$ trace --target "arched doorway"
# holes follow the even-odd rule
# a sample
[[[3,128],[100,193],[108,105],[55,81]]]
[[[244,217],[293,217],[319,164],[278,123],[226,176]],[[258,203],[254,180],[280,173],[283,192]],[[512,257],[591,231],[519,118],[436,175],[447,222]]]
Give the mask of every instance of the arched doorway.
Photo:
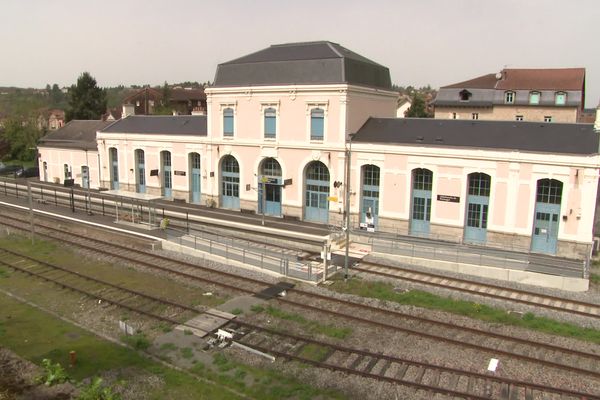
[[[110,178],[111,182],[111,190],[119,190],[119,174],[118,157],[118,153],[116,148],[110,148],[109,151]]]
[[[487,231],[488,211],[491,183],[491,177],[483,173],[472,173],[468,175],[468,186],[466,207],[466,220],[464,232],[464,238],[466,242],[485,243],[487,236]]]
[[[427,169],[417,168],[412,171],[412,192],[411,196],[412,200],[412,209],[410,223],[410,233],[414,235],[423,236],[428,236],[430,229],[431,203],[433,172]]]
[[[168,198],[172,198],[172,176],[171,165],[172,167],[171,153],[168,151],[162,151],[160,154],[161,161],[162,177],[162,196]]]
[[[143,150],[137,149],[135,152],[136,177],[136,192],[141,193],[145,193],[145,154]]]
[[[236,159],[230,155],[226,155],[221,162],[221,207],[229,209],[240,209],[239,187],[240,177],[239,165]]]
[[[305,201],[304,218],[308,221],[328,224],[329,204],[328,198],[330,191],[330,175],[327,167],[321,161],[313,161],[305,168]]]
[[[282,172],[280,164],[273,158],[266,158],[261,164],[258,177],[258,211],[262,214],[274,216],[281,216],[282,212],[281,202],[282,186]]]
[[[542,179],[537,182],[536,200],[531,248],[531,251],[550,254],[556,254],[559,223],[560,209],[562,198],[563,183],[554,179]]]
[[[201,200],[201,171],[200,154],[194,152],[189,155],[190,181],[190,202],[198,204]]]
[[[362,186],[361,195],[361,210],[360,223],[369,223],[369,220],[375,226],[377,226],[378,220],[379,198],[380,176],[380,168],[374,165],[365,165],[360,169],[362,170],[361,177]]]

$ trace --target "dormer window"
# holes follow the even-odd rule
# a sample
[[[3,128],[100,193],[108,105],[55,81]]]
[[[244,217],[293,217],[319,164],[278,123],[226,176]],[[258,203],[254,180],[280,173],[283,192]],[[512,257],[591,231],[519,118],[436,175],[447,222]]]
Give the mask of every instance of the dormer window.
[[[506,91],[508,92],[505,92],[504,100],[505,104],[513,104],[515,100],[515,93],[511,91]]]
[[[459,92],[460,101],[469,101],[472,95],[468,90],[461,90],[463,91]]]
[[[555,95],[555,104],[558,105],[564,105],[566,104],[567,94],[564,92],[556,92]]]
[[[536,91],[532,91],[529,95],[529,104],[536,105],[540,103],[540,99],[541,93]]]

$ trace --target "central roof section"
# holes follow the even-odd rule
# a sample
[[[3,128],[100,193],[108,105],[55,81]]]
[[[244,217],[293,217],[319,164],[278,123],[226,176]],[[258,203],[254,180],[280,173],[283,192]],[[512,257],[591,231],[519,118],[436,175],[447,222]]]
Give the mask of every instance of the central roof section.
[[[389,69],[335,43],[324,41],[314,42],[294,43],[273,45],[267,48],[234,60],[218,65],[213,87],[258,86],[292,85],[337,84],[342,83],[384,89],[391,89],[391,81]]]

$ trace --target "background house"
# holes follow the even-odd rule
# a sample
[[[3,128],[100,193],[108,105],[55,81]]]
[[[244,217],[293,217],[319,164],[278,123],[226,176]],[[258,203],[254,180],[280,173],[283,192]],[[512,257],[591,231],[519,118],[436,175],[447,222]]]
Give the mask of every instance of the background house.
[[[585,101],[585,68],[568,68],[566,69],[504,69],[498,73],[485,75],[459,83],[441,87],[434,102],[435,110],[435,118],[450,119],[499,120],[576,123],[580,121]]]

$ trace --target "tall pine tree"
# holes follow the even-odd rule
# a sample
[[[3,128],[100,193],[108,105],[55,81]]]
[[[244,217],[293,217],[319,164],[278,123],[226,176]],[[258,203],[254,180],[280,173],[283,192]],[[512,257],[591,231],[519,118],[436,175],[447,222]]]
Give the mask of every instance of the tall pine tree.
[[[76,85],[72,85],[69,91],[69,107],[66,113],[66,120],[69,121],[74,119],[87,120],[96,120],[100,119],[102,114],[105,113],[107,104],[106,96],[106,92],[102,89],[98,87],[96,81],[88,72],[84,72],[79,77]]]

